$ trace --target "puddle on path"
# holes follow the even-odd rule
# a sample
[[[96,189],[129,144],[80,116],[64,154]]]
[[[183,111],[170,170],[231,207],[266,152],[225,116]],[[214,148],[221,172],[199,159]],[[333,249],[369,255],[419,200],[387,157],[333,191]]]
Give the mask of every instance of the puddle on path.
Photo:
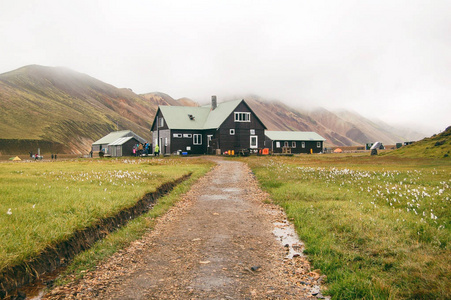
[[[273,222],[274,227],[273,234],[283,247],[288,248],[288,253],[285,258],[288,259],[292,259],[295,257],[306,257],[303,253],[304,248],[304,242],[300,241],[293,225],[287,220],[285,219],[282,221]],[[309,289],[312,297],[318,299],[323,299],[330,300],[330,296],[323,296],[321,293],[320,284],[312,284]],[[269,210],[269,213],[273,215],[277,215],[280,213],[275,210]]]
[[[273,222],[274,228],[273,233],[276,238],[284,247],[288,247],[289,250],[286,258],[291,259],[296,256],[304,256],[303,253],[304,245],[299,239],[293,225],[288,222],[289,221],[284,220],[283,222]]]

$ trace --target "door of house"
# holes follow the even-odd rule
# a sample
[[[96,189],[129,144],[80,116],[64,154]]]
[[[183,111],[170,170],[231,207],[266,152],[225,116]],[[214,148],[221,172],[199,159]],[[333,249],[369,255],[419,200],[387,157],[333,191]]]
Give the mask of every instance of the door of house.
[[[251,149],[255,149],[258,148],[258,136],[254,135],[250,136],[250,147]]]

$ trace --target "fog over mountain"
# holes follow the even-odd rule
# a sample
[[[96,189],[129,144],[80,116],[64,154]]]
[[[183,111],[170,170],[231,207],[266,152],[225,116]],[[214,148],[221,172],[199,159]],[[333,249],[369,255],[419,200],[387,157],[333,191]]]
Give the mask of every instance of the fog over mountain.
[[[126,129],[130,129],[148,141],[152,140],[150,129],[158,105],[176,105],[199,106],[197,102],[187,98],[173,99],[170,95],[160,92],[155,92],[138,95],[129,89],[121,89],[92,77],[66,68],[30,65],[0,75],[0,150],[2,154],[26,153],[31,149],[39,147],[44,151],[55,153],[86,153],[90,151],[92,142],[112,131]],[[323,108],[308,110],[295,109],[279,101],[273,101],[252,95],[243,97],[269,130],[287,130],[314,131],[326,138],[325,146],[343,146],[362,145],[369,142],[380,141],[387,144],[422,138],[422,134],[412,131],[406,133],[388,125],[381,126],[354,112],[348,111],[333,112]],[[220,99],[221,102],[228,99]]]
[[[380,124],[405,125],[412,130],[429,134],[441,132],[450,124],[451,102],[451,41],[449,31],[451,27],[451,2],[446,0],[426,1],[415,0],[349,1],[222,1],[157,1],[137,0],[123,1],[85,0],[65,2],[17,0],[0,2],[0,73],[8,72],[26,65],[63,66],[100,79],[118,87],[129,88],[139,95],[159,90],[176,99],[186,97],[200,103],[208,102],[212,94],[224,99],[253,94],[269,99],[278,100],[294,108],[322,107],[331,111],[342,109],[355,112]]]

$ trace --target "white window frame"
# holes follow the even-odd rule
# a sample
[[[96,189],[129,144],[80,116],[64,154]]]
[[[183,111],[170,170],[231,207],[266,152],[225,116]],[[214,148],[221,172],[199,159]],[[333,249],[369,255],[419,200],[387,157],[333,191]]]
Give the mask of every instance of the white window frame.
[[[302,148],[305,148],[305,142],[302,142],[301,145]]]
[[[258,136],[254,135],[253,135],[251,136],[250,137],[250,148],[253,149],[258,148]],[[252,140],[255,139],[255,145],[252,145]]]
[[[180,133],[173,133],[173,137],[176,138],[182,138],[182,134]]]
[[[281,145],[279,140],[278,142],[277,140],[276,144],[276,148],[280,148]]]
[[[289,146],[289,142],[288,141],[284,141],[284,147],[288,148]]]
[[[292,141],[292,145],[291,146],[292,148],[296,148],[296,141]]]
[[[237,122],[250,122],[250,112],[235,112],[234,115],[234,121]]]
[[[255,129],[250,129],[250,133],[251,135],[255,135]]]
[[[160,117],[162,118],[159,118],[159,125],[160,129],[162,127],[164,127],[164,118]]]
[[[183,134],[183,138],[192,138],[192,134]]]
[[[212,139],[213,135],[207,135],[207,147],[210,147],[210,143]]]
[[[317,142],[317,148],[321,148],[321,142]]]
[[[202,134],[193,134],[193,145],[202,145]]]
[[[229,132],[230,135],[235,135],[235,129],[230,129]]]

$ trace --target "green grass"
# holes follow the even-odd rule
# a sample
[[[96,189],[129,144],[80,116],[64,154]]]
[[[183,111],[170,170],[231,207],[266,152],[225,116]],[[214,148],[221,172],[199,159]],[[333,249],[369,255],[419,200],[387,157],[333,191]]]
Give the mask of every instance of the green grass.
[[[396,150],[384,153],[382,155],[394,156],[398,157],[425,158],[442,158],[451,159],[451,125],[446,130],[441,133],[414,143],[410,145],[400,148]]]
[[[125,226],[118,230],[110,234],[104,239],[97,242],[88,250],[77,255],[65,271],[55,281],[54,286],[62,285],[66,283],[83,277],[87,270],[92,270],[100,262],[106,259],[119,250],[128,246],[131,242],[140,238],[147,232],[153,228],[156,218],[162,215],[170,209],[174,204],[180,200],[180,196],[188,191],[193,183],[207,172],[210,168],[211,164],[205,164],[187,180],[177,186],[167,195],[159,199],[153,209],[141,216],[131,221]]]
[[[451,299],[451,175],[451,163],[447,160],[406,159],[389,157],[381,157],[334,155],[288,157],[248,158],[250,165],[264,189],[269,192],[273,200],[284,208],[289,218],[293,220],[300,238],[306,243],[306,253],[315,268],[319,268],[327,277],[327,292],[335,299]]]
[[[205,172],[209,165],[201,160],[174,158],[166,159],[128,159],[106,160],[81,160],[57,162],[2,163],[0,170],[0,246],[0,270],[32,258],[46,247],[68,238],[74,231],[91,226],[99,219],[114,215],[122,209],[133,205],[145,194],[153,191],[162,184],[192,172],[195,177]]]

